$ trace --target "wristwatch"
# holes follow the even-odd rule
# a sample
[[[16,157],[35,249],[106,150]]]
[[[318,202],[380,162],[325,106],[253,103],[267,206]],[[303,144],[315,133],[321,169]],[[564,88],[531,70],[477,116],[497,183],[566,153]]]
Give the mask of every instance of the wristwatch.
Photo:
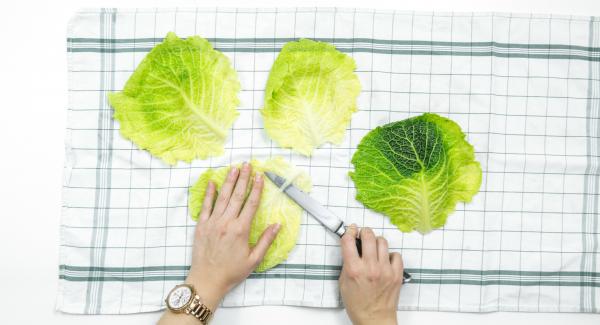
[[[200,320],[202,324],[206,325],[212,315],[212,311],[207,306],[202,303],[193,286],[189,284],[181,284],[176,286],[170,291],[165,300],[168,309],[175,313],[185,313],[191,315]]]

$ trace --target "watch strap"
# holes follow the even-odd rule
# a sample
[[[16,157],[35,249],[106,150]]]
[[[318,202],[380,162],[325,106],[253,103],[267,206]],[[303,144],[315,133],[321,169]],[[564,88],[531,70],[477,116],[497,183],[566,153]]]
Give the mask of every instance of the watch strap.
[[[202,322],[204,325],[208,324],[208,321],[212,315],[212,311],[205,305],[201,302],[199,294],[194,296],[188,307],[185,308],[185,313],[193,316]]]

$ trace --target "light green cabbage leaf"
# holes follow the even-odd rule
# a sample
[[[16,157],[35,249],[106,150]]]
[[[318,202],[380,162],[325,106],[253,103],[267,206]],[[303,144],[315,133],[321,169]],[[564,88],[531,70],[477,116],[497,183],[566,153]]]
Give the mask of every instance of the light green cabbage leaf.
[[[266,87],[264,107],[261,111],[266,133],[282,147],[292,149],[302,154],[310,156],[313,150],[327,142],[338,144],[342,142],[346,129],[350,122],[352,114],[357,110],[356,99],[360,92],[360,83],[354,71],[356,65],[352,58],[340,52],[331,44],[304,39],[285,44],[272,67]]]
[[[109,100],[114,110],[114,118],[119,121],[121,134],[132,141],[141,148],[162,159],[169,164],[174,164],[179,160],[189,162],[193,159],[221,155],[229,130],[238,115],[236,108],[239,104],[238,93],[240,86],[236,73],[225,55],[213,49],[208,41],[198,36],[181,39],[171,32],[167,34],[165,40],[150,51],[130,77],[122,91],[109,94]]]
[[[403,233],[415,230],[425,234],[444,225],[449,214],[453,212],[458,202],[470,202],[473,196],[479,191],[482,175],[480,164],[475,159],[473,146],[465,140],[465,135],[457,124],[451,120],[435,114],[426,114],[378,127],[367,134],[361,141],[352,159],[355,170],[350,175],[355,184],[357,191],[356,199],[372,210],[385,214]]]
[[[257,268],[256,272],[262,272],[277,265],[285,260],[290,252],[295,246],[300,228],[302,209],[274,184],[266,177],[260,204],[252,223],[249,238],[249,244],[254,247],[264,230],[271,224],[278,223],[282,226],[276,238],[266,254],[264,259]],[[309,192],[311,188],[311,182],[309,176],[304,172],[290,165],[279,156],[267,161],[252,160],[253,173],[269,171],[280,175],[305,192]],[[202,174],[196,183],[189,189],[189,211],[192,219],[197,220],[201,209],[208,181],[212,181],[220,188],[226,177],[229,167],[214,169],[209,169]]]

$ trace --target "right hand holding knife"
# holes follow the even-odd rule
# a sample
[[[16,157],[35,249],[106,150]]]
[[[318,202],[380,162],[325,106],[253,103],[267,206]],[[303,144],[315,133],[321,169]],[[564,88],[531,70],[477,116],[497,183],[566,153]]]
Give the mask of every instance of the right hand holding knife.
[[[396,312],[399,298],[399,294],[403,281],[403,264],[401,255],[395,252],[389,253],[387,240],[380,236],[376,237],[371,228],[362,228],[359,235],[358,228],[354,224],[347,228],[341,243],[343,260],[344,260],[340,277],[340,292],[349,316],[353,323],[363,325],[376,324],[380,325],[397,324]],[[356,238],[360,238],[362,245],[362,257],[359,253],[356,244]]]

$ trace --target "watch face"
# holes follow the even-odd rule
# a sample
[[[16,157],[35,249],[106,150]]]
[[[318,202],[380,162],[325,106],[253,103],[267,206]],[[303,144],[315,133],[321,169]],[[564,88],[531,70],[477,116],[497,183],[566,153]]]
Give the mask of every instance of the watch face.
[[[174,289],[171,293],[168,298],[168,303],[171,308],[178,309],[182,308],[190,301],[192,297],[192,293],[190,288],[186,286],[181,286]]]

